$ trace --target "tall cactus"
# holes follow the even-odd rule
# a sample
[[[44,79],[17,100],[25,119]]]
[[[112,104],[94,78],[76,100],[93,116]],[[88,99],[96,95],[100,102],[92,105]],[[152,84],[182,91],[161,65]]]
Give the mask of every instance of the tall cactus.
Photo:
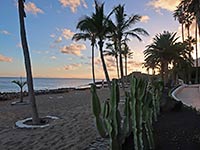
[[[96,120],[96,124],[99,134],[103,137],[109,137],[110,141],[110,150],[121,150],[124,142],[126,138],[132,134],[133,136],[134,150],[153,149],[155,148],[153,136],[153,132],[152,123],[153,113],[158,113],[158,109],[160,100],[160,93],[161,91],[158,86],[147,85],[147,81],[143,79],[139,79],[132,77],[131,82],[130,92],[125,92],[125,102],[124,111],[122,112],[119,111],[118,107],[120,100],[120,94],[118,85],[116,80],[113,80],[112,84],[111,93],[109,101],[106,100],[101,107],[100,101],[96,92],[96,86],[92,85],[91,89],[92,95],[92,106],[94,115]],[[151,94],[154,89],[156,91],[155,95]],[[144,138],[147,138],[147,143],[143,142]]]
[[[160,80],[153,79],[151,82],[150,89],[151,90],[149,90],[152,95],[152,99],[153,111],[153,117],[154,121],[157,121],[157,117],[160,113],[160,102],[162,94],[163,88],[163,82]]]
[[[121,133],[125,133],[123,129],[123,128],[127,130],[127,126],[121,124],[123,123],[121,115],[118,108],[119,100],[120,102],[119,88],[116,80],[113,80],[112,85],[111,94],[109,102],[107,101],[104,102],[104,104],[103,108],[101,108],[101,104],[97,95],[95,85],[92,85],[91,89],[92,95],[92,102],[93,112],[96,119],[96,123],[98,131],[102,137],[106,137],[104,136],[108,135],[110,139],[110,149],[115,150],[120,150],[122,145],[122,140],[123,142],[126,136],[126,135]],[[127,120],[123,122],[126,122],[128,125]]]
[[[155,148],[153,136],[152,125],[152,117],[153,111],[152,107],[153,107],[152,103],[153,99],[152,101],[152,96],[150,92],[147,89],[146,94],[144,99],[143,114],[143,124],[145,133],[147,140],[147,144],[149,144],[145,146],[149,148],[146,149],[153,149]]]
[[[103,120],[100,114],[101,114],[101,104],[98,96],[96,92],[96,86],[94,85],[91,86],[92,100],[92,107],[93,113],[96,119],[96,123],[99,134],[103,137],[106,137],[107,135],[104,123],[103,124]]]

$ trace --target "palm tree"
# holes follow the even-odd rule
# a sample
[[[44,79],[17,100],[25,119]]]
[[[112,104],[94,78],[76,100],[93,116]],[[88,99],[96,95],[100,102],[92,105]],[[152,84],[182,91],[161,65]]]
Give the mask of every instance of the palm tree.
[[[194,40],[191,40],[190,38],[188,39],[182,43],[176,43],[176,59],[174,58],[172,62],[173,64],[173,73],[176,80],[176,74],[178,75],[182,75],[183,79],[187,82],[190,81],[190,71],[192,67],[193,63],[193,59],[191,54],[193,50],[193,47],[191,47],[191,44],[194,43]]]
[[[140,21],[141,17],[142,16],[136,15],[131,15],[129,18],[128,16],[125,12],[124,7],[124,5],[119,5],[113,9],[113,11],[115,15],[115,21],[112,28],[114,31],[117,37],[117,43],[119,51],[119,58],[120,70],[122,82],[123,85],[124,72],[123,71],[122,48],[122,41],[128,39],[128,36],[134,37],[138,39],[139,41],[143,41],[142,40],[139,35],[148,35],[148,34],[144,29],[140,28],[134,28],[133,30],[132,26],[136,23]]]
[[[133,52],[131,52],[129,47],[128,46],[126,42],[122,43],[123,47],[122,48],[122,55],[124,56],[125,62],[125,70],[124,68],[125,72],[125,76],[127,77],[128,73],[127,75],[128,71],[128,58],[131,58],[133,54]]]
[[[159,69],[159,64],[155,64],[157,63],[152,60],[147,60],[149,61],[145,61],[144,66],[147,70],[149,75],[149,70],[152,69],[152,75],[155,75],[155,69]]]
[[[23,87],[28,83],[25,81],[23,82],[21,77],[20,76],[20,80],[13,80],[12,83],[17,84],[15,85],[19,86],[20,90],[20,103],[24,102],[23,101]]]
[[[94,61],[94,47],[96,42],[96,38],[95,34],[96,34],[93,28],[93,24],[92,26],[90,18],[86,16],[83,20],[79,21],[76,28],[80,30],[81,32],[82,30],[82,32],[74,34],[74,37],[73,35],[72,40],[78,41],[81,40],[87,40],[87,39],[91,41],[92,55],[92,72],[93,82],[95,85],[95,76]]]
[[[173,15],[176,21],[176,19],[177,19],[181,25],[182,37],[182,42],[184,42],[184,28],[185,18],[183,9],[184,9],[183,5],[178,5],[177,9],[174,11]]]
[[[119,53],[116,47],[116,44],[105,43],[107,44],[107,47],[105,47],[109,50],[105,50],[104,53],[105,57],[106,55],[110,56],[114,56],[116,62],[116,66],[117,70],[118,80],[120,78],[119,75],[119,66],[118,57],[118,53]]]
[[[100,57],[101,59],[104,72],[106,80],[107,80],[109,88],[111,88],[111,85],[109,76],[105,61],[103,53],[104,39],[105,41],[106,36],[110,31],[110,26],[111,22],[109,19],[109,15],[107,16],[105,16],[104,9],[104,3],[101,4],[99,3],[95,0],[95,11],[96,12],[92,13],[91,18],[90,16],[86,16],[78,22],[77,28],[81,30],[84,34],[88,34],[87,36],[87,40],[89,38],[91,41],[92,39],[91,44],[94,49],[94,44],[98,39],[98,45],[100,53]],[[78,39],[80,38],[80,34],[76,34],[78,35],[75,35],[74,39]],[[82,34],[81,37],[82,35],[81,39],[86,39],[86,37],[83,38]],[[94,58],[92,61],[94,65]],[[95,49],[91,50],[94,51],[94,50]],[[93,53],[92,55],[94,55]],[[94,73],[94,70],[93,71]]]
[[[153,39],[153,43],[149,45],[147,45],[147,49],[144,52],[145,58],[145,62],[149,63],[152,62],[156,64],[160,67],[161,72],[161,76],[163,80],[165,85],[166,85],[168,78],[168,65],[172,63],[174,63],[178,60],[182,59],[187,60],[185,59],[190,60],[191,58],[191,50],[187,50],[189,49],[185,46],[185,44],[178,42],[176,42],[178,38],[176,38],[176,33],[171,33],[167,31],[163,31],[165,32],[161,34],[157,34]]]
[[[186,8],[188,9],[184,10],[188,13],[192,14],[194,17],[196,21],[195,37],[195,40],[198,41],[198,35],[197,31],[198,32],[197,30],[199,29],[199,36],[200,34],[200,1],[198,0],[182,0],[179,5],[184,5],[188,6]],[[197,84],[198,80],[198,42],[196,42],[196,76],[195,81]]]
[[[35,97],[33,85],[32,73],[31,66],[31,62],[28,47],[28,43],[27,43],[25,27],[24,19],[26,16],[24,9],[24,4],[25,0],[18,0],[18,7],[19,15],[20,25],[20,29],[21,41],[23,50],[24,58],[25,65],[27,78],[28,90],[30,100],[32,111],[32,118],[33,124],[39,124],[40,122],[40,121],[37,109]]]
[[[94,30],[95,28],[96,37],[98,40],[98,44],[100,53],[100,57],[102,62],[102,64],[106,79],[108,83],[109,88],[111,88],[111,85],[109,76],[105,61],[103,53],[104,40],[106,39],[106,35],[111,31],[112,25],[111,27],[112,23],[111,20],[109,20],[110,15],[106,16],[104,12],[104,3],[99,3],[95,0],[95,11],[92,15],[91,18],[91,22],[93,25]]]

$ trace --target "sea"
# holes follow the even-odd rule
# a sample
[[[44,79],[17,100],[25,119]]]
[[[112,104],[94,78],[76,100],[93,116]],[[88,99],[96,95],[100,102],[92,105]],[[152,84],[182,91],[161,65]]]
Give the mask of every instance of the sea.
[[[67,88],[85,88],[90,87],[89,83],[92,83],[92,79],[88,79],[68,78],[35,78],[33,79],[34,85],[34,90],[46,90],[50,89]],[[18,77],[0,77],[0,92],[17,92],[19,91],[19,87],[15,84],[11,82],[14,80],[20,80],[20,78]],[[28,91],[27,90],[27,85],[25,85],[24,90]],[[22,78],[22,81],[26,81],[26,78]],[[101,81],[100,79],[99,81]]]

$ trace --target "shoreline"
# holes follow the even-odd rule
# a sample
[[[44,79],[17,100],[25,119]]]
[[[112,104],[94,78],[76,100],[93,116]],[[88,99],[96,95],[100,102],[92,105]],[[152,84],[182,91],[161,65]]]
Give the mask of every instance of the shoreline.
[[[68,92],[76,90],[85,90],[90,89],[92,83],[90,83],[86,85],[77,86],[79,87],[74,87],[60,88],[39,90],[35,90],[35,94],[36,96],[39,95],[56,94],[66,93]],[[16,99],[20,98],[20,92],[0,92],[0,101],[4,101]],[[102,87],[101,82],[96,82],[96,84],[97,88],[101,88]],[[28,96],[28,92],[26,91],[23,92],[24,97],[27,97]]]

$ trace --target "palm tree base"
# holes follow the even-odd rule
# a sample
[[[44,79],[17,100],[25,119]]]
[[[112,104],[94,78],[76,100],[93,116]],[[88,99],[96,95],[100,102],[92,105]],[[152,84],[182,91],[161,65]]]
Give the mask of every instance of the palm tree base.
[[[46,116],[40,119],[40,124],[37,125],[33,124],[32,119],[33,118],[27,118],[23,120],[20,120],[15,123],[15,125],[17,128],[26,129],[31,129],[40,128],[44,128],[50,126],[50,124],[52,120],[55,120],[60,119],[58,117],[54,116]]]
[[[31,103],[24,101],[20,102],[22,101],[15,101],[10,104],[12,105],[27,105]]]

